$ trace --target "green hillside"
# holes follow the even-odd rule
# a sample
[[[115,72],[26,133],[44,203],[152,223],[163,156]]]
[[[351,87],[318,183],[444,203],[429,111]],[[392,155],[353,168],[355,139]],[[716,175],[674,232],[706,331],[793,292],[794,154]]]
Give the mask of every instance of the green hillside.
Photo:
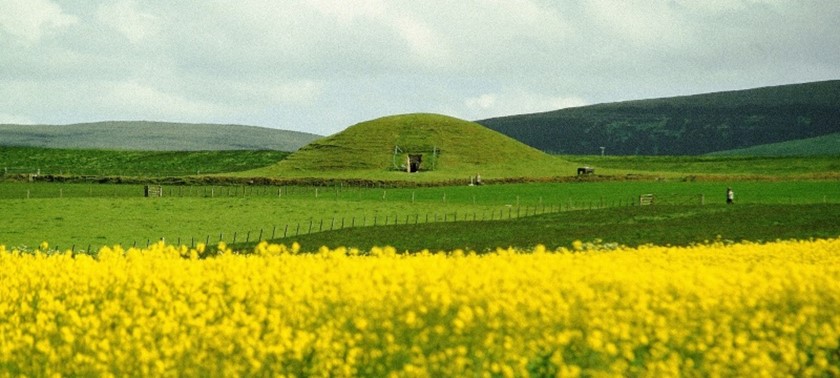
[[[76,176],[128,176],[159,177],[236,172],[270,165],[285,158],[290,152],[270,150],[177,151],[136,151],[80,149],[56,149],[33,147],[13,147],[0,146],[0,179],[13,175],[30,174]]]
[[[265,150],[294,151],[321,136],[300,132],[239,125],[196,124],[137,121],[107,121],[109,122],[86,123],[67,125],[20,125],[4,124],[0,125],[0,146],[24,146],[50,148],[162,151],[252,150]]]
[[[714,152],[710,155],[724,155],[728,156],[733,155],[764,156],[804,156],[827,155],[840,155],[840,133],[836,133],[818,137],[754,146],[741,149]]]
[[[598,154],[604,146],[605,153],[613,155],[696,155],[822,136],[840,132],[840,80],[829,81],[668,98],[602,104],[540,113],[519,115],[483,120],[478,123],[544,151],[561,154]],[[801,154],[807,154],[807,144],[803,144]]]
[[[439,178],[451,174],[463,176],[488,173],[499,174],[514,172],[532,172],[539,175],[544,167],[554,168],[561,160],[475,123],[442,115],[430,114],[407,114],[380,118],[354,125],[337,134],[317,140],[302,148],[270,169],[250,173],[270,175],[322,175],[328,172],[339,176],[343,173],[365,171],[377,173],[390,172],[404,178],[413,177],[404,174],[407,168],[407,159],[410,154],[421,155],[418,176]]]

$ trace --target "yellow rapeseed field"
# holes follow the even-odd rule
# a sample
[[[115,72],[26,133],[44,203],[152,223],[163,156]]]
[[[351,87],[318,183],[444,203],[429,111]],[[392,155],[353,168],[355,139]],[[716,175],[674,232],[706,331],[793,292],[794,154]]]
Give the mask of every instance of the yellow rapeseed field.
[[[518,376],[840,376],[840,239],[728,244],[717,242],[689,247],[650,246],[604,250],[577,241],[569,250],[503,250],[481,255],[465,252],[398,254],[392,247],[360,252],[343,248],[305,253],[278,245],[260,244],[252,254],[236,254],[221,245],[223,253],[205,258],[203,244],[194,249],[158,244],[145,249],[104,248],[95,256],[42,251],[23,252],[0,247],[0,376],[406,376],[411,377]]]

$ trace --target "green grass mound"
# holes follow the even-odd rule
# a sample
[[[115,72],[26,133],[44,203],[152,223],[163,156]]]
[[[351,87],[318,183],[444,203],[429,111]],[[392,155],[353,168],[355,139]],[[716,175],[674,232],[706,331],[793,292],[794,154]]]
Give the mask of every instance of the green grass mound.
[[[465,172],[470,175],[478,172],[504,170],[516,170],[533,163],[545,164],[560,160],[476,123],[442,115],[430,114],[407,114],[380,118],[356,124],[337,134],[317,140],[302,148],[277,165],[275,171],[279,174],[295,172],[352,171],[366,170],[399,172],[408,170],[411,165],[409,155],[420,156],[420,162],[416,167],[418,172]]]

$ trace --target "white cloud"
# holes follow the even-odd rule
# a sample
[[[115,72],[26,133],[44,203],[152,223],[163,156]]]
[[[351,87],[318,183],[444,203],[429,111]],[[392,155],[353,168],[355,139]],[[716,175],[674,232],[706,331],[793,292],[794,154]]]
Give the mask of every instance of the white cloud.
[[[387,2],[380,0],[310,0],[306,3],[321,13],[333,19],[343,26],[348,26],[359,19],[377,19],[384,16],[384,10],[387,6]]]
[[[357,122],[389,114],[431,110],[472,120],[597,103],[840,78],[840,33],[835,32],[840,10],[832,1],[729,0],[465,0],[461,1],[359,0],[241,0],[237,1],[165,0],[0,0],[0,108],[6,117],[44,123],[69,123],[110,119],[159,119],[224,123],[239,122],[331,134]]]
[[[39,42],[43,36],[65,27],[79,23],[77,16],[65,14],[58,5],[48,0],[0,0],[0,29],[14,36],[28,44]]]
[[[409,17],[399,17],[392,20],[392,25],[397,32],[407,44],[410,51],[422,62],[427,62],[434,66],[446,65],[449,59],[449,55],[448,48],[445,44],[445,39],[437,35],[436,31],[423,22]]]
[[[96,15],[99,21],[115,30],[119,32],[133,43],[137,43],[157,34],[160,28],[158,18],[152,14],[138,10],[136,1],[132,0],[123,0],[112,3],[101,4]]]
[[[555,96],[531,92],[521,88],[506,89],[498,93],[487,93],[474,97],[467,98],[463,104],[470,114],[469,119],[478,119],[489,118],[507,115],[522,114],[548,111],[571,107],[583,106],[588,104],[584,99],[574,96]]]
[[[9,114],[4,113],[0,113],[0,124],[33,124],[32,120],[25,116]]]
[[[685,44],[691,44],[695,42],[694,38],[691,34],[692,30],[689,26],[684,24],[676,5],[660,1],[631,0],[618,2],[609,0],[591,0],[587,2],[589,15],[587,19],[594,23],[595,30],[604,32],[603,37],[620,43],[610,44],[613,49],[623,50],[629,47],[637,49],[679,48]]]
[[[271,97],[274,101],[285,104],[306,105],[313,105],[323,93],[325,89],[325,85],[322,81],[310,80],[301,80],[272,86],[269,92],[272,96]]]
[[[496,103],[496,96],[492,94],[483,94],[477,97],[468,98],[465,102],[467,108],[473,111],[485,111],[492,108]]]
[[[149,117],[176,118],[180,119],[193,117],[199,119],[212,115],[224,114],[225,109],[224,105],[191,100],[181,95],[176,94],[145,84],[135,81],[129,81],[115,84],[109,90],[110,103],[128,113],[135,114],[148,114]]]

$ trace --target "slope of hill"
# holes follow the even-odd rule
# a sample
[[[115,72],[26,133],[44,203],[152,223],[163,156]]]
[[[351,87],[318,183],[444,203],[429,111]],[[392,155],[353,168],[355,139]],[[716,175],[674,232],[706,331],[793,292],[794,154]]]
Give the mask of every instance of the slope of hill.
[[[166,177],[237,172],[270,165],[285,158],[290,152],[271,150],[231,150],[209,151],[155,151],[76,149],[55,149],[35,147],[18,147],[0,146],[0,179],[7,175],[26,174],[81,176],[119,176]]]
[[[63,125],[16,125],[4,124],[0,125],[0,145],[54,148],[126,150],[165,151],[252,150],[267,150],[294,151],[321,136],[301,132],[240,125],[196,124],[138,121],[109,121],[104,122]]]
[[[571,108],[542,113],[518,115],[477,121],[479,123],[544,151],[565,154],[599,154],[603,146],[606,153],[616,155],[693,155],[815,137],[840,132],[840,80],[829,81],[668,98],[622,102]]]
[[[356,124],[337,134],[317,140],[302,148],[277,164],[275,172],[279,174],[294,172],[356,171],[367,170],[382,172],[391,171],[396,172],[405,171],[410,168],[409,155],[420,155],[419,172],[463,172],[465,176],[473,173],[478,169],[500,169],[537,162],[552,162],[558,159],[475,123],[442,115],[430,114],[407,114],[380,118]]]
[[[828,155],[840,155],[840,133],[836,133],[817,137],[755,146],[739,149],[721,151],[710,153],[710,155],[734,155],[757,156],[805,156]]]

